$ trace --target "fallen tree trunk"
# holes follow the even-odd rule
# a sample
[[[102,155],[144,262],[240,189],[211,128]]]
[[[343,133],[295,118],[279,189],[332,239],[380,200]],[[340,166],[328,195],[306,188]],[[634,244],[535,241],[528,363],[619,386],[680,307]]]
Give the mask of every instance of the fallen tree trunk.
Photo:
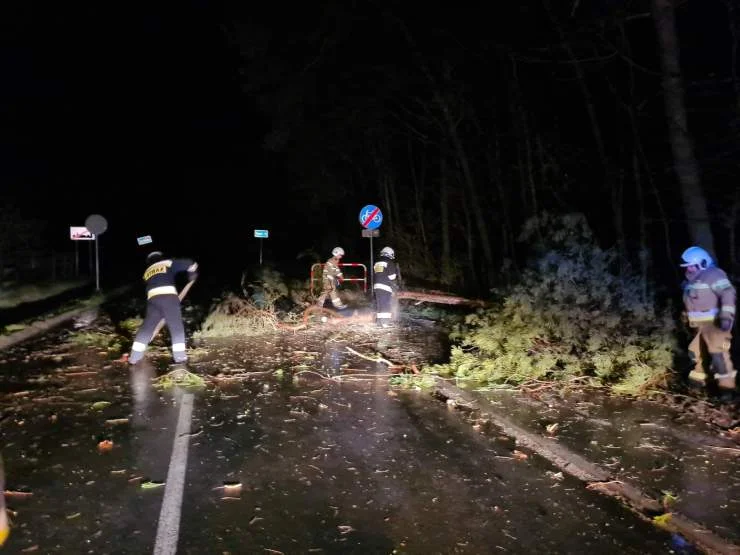
[[[397,299],[413,300],[438,304],[456,305],[460,305],[478,307],[483,307],[486,305],[485,301],[476,299],[469,299],[462,297],[447,294],[443,292],[437,291],[424,290],[420,291],[404,290],[397,294]]]

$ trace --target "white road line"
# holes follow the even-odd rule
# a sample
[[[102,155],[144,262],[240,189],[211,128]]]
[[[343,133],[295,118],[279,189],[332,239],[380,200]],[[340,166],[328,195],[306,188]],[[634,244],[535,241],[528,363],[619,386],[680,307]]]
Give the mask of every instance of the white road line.
[[[163,502],[160,513],[154,551],[154,555],[173,555],[177,552],[182,501],[187,464],[191,418],[194,402],[194,396],[190,393],[185,393],[182,398],[180,410],[166,482]]]

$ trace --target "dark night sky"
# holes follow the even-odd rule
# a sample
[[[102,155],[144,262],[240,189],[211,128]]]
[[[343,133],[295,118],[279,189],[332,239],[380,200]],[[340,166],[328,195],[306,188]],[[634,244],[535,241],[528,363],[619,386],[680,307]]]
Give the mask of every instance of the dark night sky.
[[[216,15],[205,4],[179,3],[177,10],[158,3],[125,4],[115,8],[98,4],[86,7],[52,4],[40,7],[18,2],[15,7],[3,6],[4,40],[2,55],[2,191],[15,198],[25,216],[48,221],[54,238],[67,238],[67,225],[81,225],[89,213],[101,213],[111,224],[104,240],[124,256],[136,255],[136,234],[152,234],[160,247],[196,256],[215,245],[235,248],[255,226],[273,225],[269,199],[260,203],[254,194],[274,190],[259,145],[265,124],[240,94],[237,54],[230,50],[220,32]]]
[[[402,17],[424,43],[426,58],[439,69],[452,53],[455,73],[469,80],[452,83],[482,107],[492,90],[511,103],[510,80],[492,62],[503,43],[520,58],[525,100],[540,111],[532,120],[562,162],[579,161],[585,152],[569,146],[581,142],[584,149],[592,147],[585,113],[569,64],[546,62],[563,52],[547,46],[558,43],[551,23],[538,2],[498,4],[490,17],[476,8],[435,8],[395,2],[328,2],[320,7],[196,0],[179,2],[79,3],[39,3],[14,0],[0,6],[0,179],[2,196],[18,205],[25,216],[48,222],[48,244],[58,249],[70,249],[67,226],[81,224],[89,213],[102,213],[111,224],[103,243],[109,256],[124,264],[144,254],[135,241],[136,235],[153,234],[157,248],[216,261],[230,259],[237,267],[256,255],[253,228],[271,229],[270,256],[294,261],[296,253],[311,246],[325,252],[338,242],[352,250],[367,249],[356,220],[363,204],[380,202],[374,177],[334,186],[330,200],[317,199],[306,173],[320,175],[312,142],[323,141],[321,132],[347,134],[333,140],[356,143],[359,157],[366,155],[358,136],[374,131],[350,120],[355,96],[357,111],[395,109],[421,91],[418,80],[385,79],[383,67],[414,67],[415,61],[401,33],[383,13]],[[692,1],[682,21],[683,62],[693,81],[728,70],[728,57],[703,55],[706,48],[728,55],[729,49],[704,33],[725,16],[720,2],[705,10]],[[654,81],[643,98],[649,127],[645,127],[645,145],[657,159],[656,172],[670,173],[659,83],[654,76],[640,77]],[[304,127],[292,136],[292,158],[263,148],[281,117],[290,122],[297,102]],[[659,68],[650,17],[631,23],[636,58],[648,67]],[[597,107],[610,153],[620,151],[622,138],[614,133],[622,120],[610,99]],[[326,130],[322,120],[340,99],[347,108],[347,123]],[[579,9],[592,34],[604,4],[579,3]],[[228,34],[240,28],[248,48],[254,48],[250,67]],[[576,48],[589,52],[577,26],[568,30]],[[512,130],[493,126],[510,150],[514,153]],[[605,82],[591,82],[594,96],[613,94]],[[589,179],[575,162],[564,179]],[[710,117],[691,124],[713,137]],[[324,153],[327,167],[357,164],[332,158]],[[626,0],[607,4],[643,8],[646,2]],[[404,161],[407,154],[404,146],[390,155]],[[559,110],[570,102],[574,110],[566,115]],[[476,130],[466,129],[468,145]],[[479,157],[475,170],[486,173]],[[623,92],[626,80],[613,82]],[[538,72],[549,80],[527,77]],[[564,20],[569,9],[556,12]],[[261,78],[273,82],[259,87]],[[259,53],[268,44],[269,54]]]

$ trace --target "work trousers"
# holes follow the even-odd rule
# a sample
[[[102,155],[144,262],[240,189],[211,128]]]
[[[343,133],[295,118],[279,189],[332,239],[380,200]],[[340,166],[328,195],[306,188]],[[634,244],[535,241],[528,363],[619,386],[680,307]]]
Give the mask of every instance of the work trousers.
[[[690,357],[694,366],[689,376],[692,381],[703,382],[706,378],[704,372],[705,360],[711,368],[720,389],[735,389],[735,373],[730,354],[731,340],[732,336],[731,331],[723,331],[712,322],[696,324],[696,334],[688,347]],[[706,353],[709,360],[706,360]]]
[[[316,306],[323,308],[327,297],[329,297],[335,309],[340,310],[346,308],[346,306],[339,295],[333,282],[329,280],[324,280],[322,292],[321,293],[317,300]]]
[[[385,290],[376,288],[375,290],[376,306],[376,324],[382,326],[389,326],[393,321],[393,293]]]
[[[181,312],[181,306],[179,297],[173,293],[153,296],[148,301],[144,320],[136,335],[129,361],[134,364],[143,358],[144,353],[149,344],[153,339],[153,334],[159,322],[163,319],[169,331],[171,339],[173,359],[177,364],[187,360],[185,340],[185,332]]]

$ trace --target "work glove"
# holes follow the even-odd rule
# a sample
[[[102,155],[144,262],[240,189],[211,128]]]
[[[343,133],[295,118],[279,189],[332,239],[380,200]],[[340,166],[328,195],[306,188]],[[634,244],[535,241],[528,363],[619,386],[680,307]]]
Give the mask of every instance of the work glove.
[[[728,332],[732,329],[733,321],[731,318],[720,318],[719,323],[719,328],[724,332]]]
[[[198,277],[198,271],[199,267],[197,263],[195,262],[187,268],[187,272],[189,281],[195,281]]]

